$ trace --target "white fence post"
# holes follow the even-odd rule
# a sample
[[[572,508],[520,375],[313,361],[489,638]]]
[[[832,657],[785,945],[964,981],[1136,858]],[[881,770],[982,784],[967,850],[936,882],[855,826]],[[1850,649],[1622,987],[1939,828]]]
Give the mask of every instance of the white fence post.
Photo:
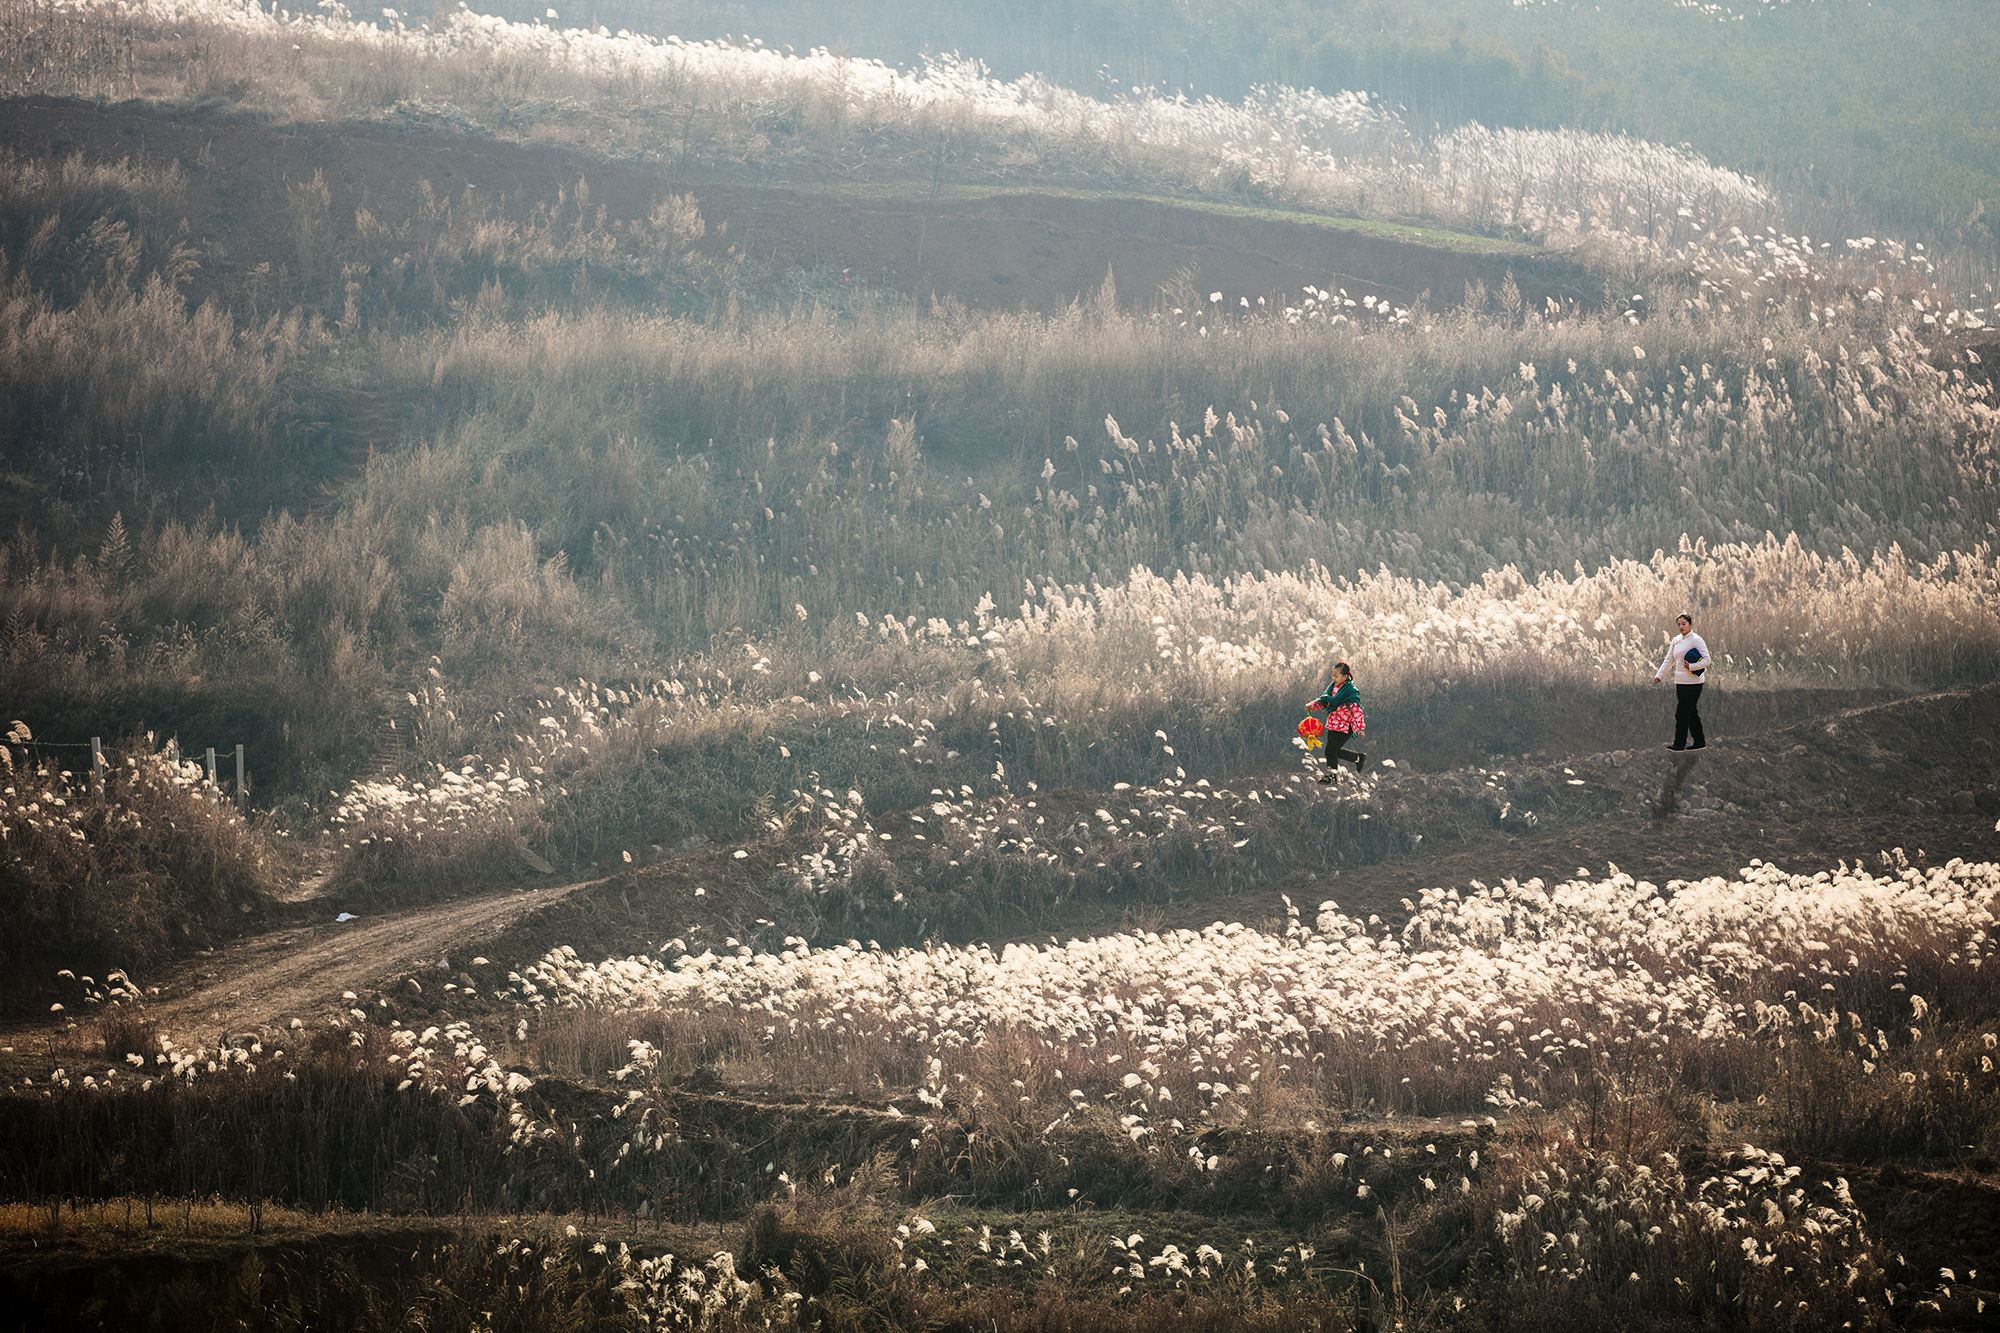
[[[234,748],[235,770],[235,802],[239,810],[246,808],[247,792],[245,774],[245,746],[241,743],[237,743]]]
[[[94,736],[90,740],[91,756],[91,783],[93,794],[97,799],[102,800],[105,794],[105,764],[100,737]]]
[[[206,747],[206,778],[209,798],[212,802],[217,799],[218,791],[216,750],[212,747]]]

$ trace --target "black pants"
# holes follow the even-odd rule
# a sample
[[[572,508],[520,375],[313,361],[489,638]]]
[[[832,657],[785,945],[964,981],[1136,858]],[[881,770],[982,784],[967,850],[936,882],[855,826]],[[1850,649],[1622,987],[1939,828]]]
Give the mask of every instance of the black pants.
[[[1674,748],[1687,748],[1691,736],[1693,747],[1705,746],[1705,736],[1698,706],[1703,684],[1676,684],[1677,701]]]
[[[1339,759],[1351,759],[1358,770],[1364,757],[1361,752],[1344,749],[1351,737],[1351,733],[1327,729],[1324,733],[1324,755],[1326,764],[1329,769],[1335,768]]]

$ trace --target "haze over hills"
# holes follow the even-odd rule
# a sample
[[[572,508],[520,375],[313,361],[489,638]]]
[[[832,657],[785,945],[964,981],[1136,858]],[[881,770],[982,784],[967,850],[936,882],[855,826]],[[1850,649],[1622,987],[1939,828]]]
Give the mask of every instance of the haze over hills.
[[[1980,25],[1857,3],[818,5],[297,14],[224,0],[0,0],[0,1061],[0,1306],[42,1323],[299,1328],[1356,1329],[1981,1327],[2000,1260],[2000,1088],[1987,962],[2000,936],[2000,425]],[[1299,721],[1338,661],[1355,667],[1368,763],[1331,773]],[[1704,635],[1706,747],[1664,754],[1687,671],[1674,614]]]

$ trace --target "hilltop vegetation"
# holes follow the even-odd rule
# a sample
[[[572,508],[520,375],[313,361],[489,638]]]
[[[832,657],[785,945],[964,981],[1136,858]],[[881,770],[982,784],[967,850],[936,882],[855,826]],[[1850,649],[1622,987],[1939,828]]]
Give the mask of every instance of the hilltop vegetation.
[[[1381,0],[1303,3],[1113,0],[995,6],[948,0],[944,3],[760,3],[753,10],[701,0],[575,0],[559,8],[564,21],[706,38],[748,33],[773,45],[822,46],[903,63],[940,50],[976,54],[1004,77],[1032,71],[1078,87],[1150,85],[1237,98],[1258,82],[1368,90],[1424,123],[1614,129],[1664,143],[1687,142],[1713,161],[1778,180],[1795,197],[1823,202],[1800,218],[1814,233],[1843,227],[1899,230],[1992,251],[2000,199],[2000,141],[1984,108],[2000,49],[1982,0],[1908,5],[1849,0],[1431,0],[1420,5]],[[525,21],[542,17],[545,7],[522,0],[487,0],[474,8]]]

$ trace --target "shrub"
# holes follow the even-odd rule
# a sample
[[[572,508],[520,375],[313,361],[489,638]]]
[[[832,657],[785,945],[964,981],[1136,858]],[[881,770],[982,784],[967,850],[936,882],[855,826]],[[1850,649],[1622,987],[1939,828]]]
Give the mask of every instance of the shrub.
[[[198,765],[177,761],[143,741],[114,749],[98,792],[89,773],[65,769],[41,756],[25,723],[15,722],[0,749],[0,897],[6,900],[9,928],[0,935],[0,969],[10,981],[55,962],[102,973],[115,966],[137,967],[209,936],[264,902],[281,870],[262,837],[232,805],[207,788]]]

